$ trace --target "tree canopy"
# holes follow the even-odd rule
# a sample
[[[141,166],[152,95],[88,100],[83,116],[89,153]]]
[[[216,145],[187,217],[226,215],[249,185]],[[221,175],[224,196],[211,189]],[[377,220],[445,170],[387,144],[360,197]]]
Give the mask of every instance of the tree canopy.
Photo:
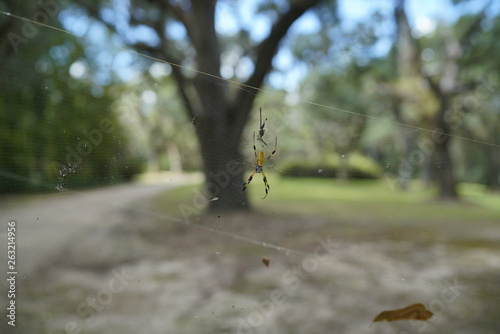
[[[146,167],[150,170],[192,170],[201,168],[205,175],[205,200],[212,209],[247,209],[250,205],[240,186],[247,177],[242,161],[253,165],[252,134],[258,128],[258,111],[261,106],[267,119],[267,141],[278,136],[278,171],[287,175],[294,174],[287,166],[307,165],[308,174],[331,166],[334,175],[342,179],[364,175],[381,176],[375,168],[360,175],[357,156],[377,164],[390,184],[406,190],[411,179],[417,177],[429,184],[437,181],[442,199],[457,198],[456,184],[462,181],[483,183],[492,189],[499,188],[498,131],[500,127],[496,103],[499,63],[493,55],[498,47],[494,41],[500,24],[498,15],[487,1],[475,11],[463,11],[455,22],[436,21],[432,32],[418,34],[407,16],[404,1],[396,1],[392,8],[374,9],[365,20],[351,24],[333,1],[259,2],[241,5],[226,1],[165,1],[139,0],[123,3],[79,0],[65,6],[58,3],[28,4],[10,4],[7,10],[16,16],[4,15],[0,29],[6,37],[0,47],[5,65],[2,70],[2,152],[12,152],[1,156],[3,189],[30,187],[38,183],[76,185],[117,182]],[[108,121],[114,126],[109,136],[100,128]],[[272,147],[263,146],[258,150],[271,151]],[[16,177],[25,178],[24,187]]]

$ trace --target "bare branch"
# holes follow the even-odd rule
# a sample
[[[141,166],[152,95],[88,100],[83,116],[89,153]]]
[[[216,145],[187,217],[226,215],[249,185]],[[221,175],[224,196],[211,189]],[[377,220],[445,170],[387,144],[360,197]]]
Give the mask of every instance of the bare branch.
[[[180,64],[180,60],[176,58],[173,54],[168,51],[168,46],[171,44],[164,32],[165,22],[160,21],[156,21],[153,27],[161,42],[162,47],[156,49],[150,47],[150,52],[155,55],[156,58],[164,60],[174,65],[171,65],[173,77],[176,81],[182,102],[189,117],[193,119],[196,113],[193,105],[189,96],[188,97],[187,88],[190,80],[186,79],[181,72],[181,67],[175,66]],[[174,12],[181,10],[176,6],[172,5],[168,2],[160,2],[160,6],[159,10],[163,12],[167,12],[169,8],[173,12],[175,16],[180,15]]]
[[[245,84],[246,85],[251,87],[260,88],[265,77],[272,67],[272,61],[278,49],[279,44],[288,31],[291,25],[305,12],[321,1],[322,0],[302,0],[298,1],[291,1],[289,10],[280,17],[273,26],[269,36],[261,42],[257,48],[258,52],[257,58],[255,64],[255,70]],[[236,98],[237,103],[240,105],[250,105],[254,98],[254,94],[248,94],[248,90],[240,90]]]
[[[424,71],[421,71],[421,76],[425,79],[431,90],[437,98],[440,98],[441,96],[441,91],[439,85],[433,81],[431,77]]]
[[[193,21],[191,17],[177,5],[174,4],[169,1],[166,1],[162,4],[165,5],[171,11],[175,18],[181,22],[185,28],[189,37],[191,37],[190,38],[192,42],[195,35],[195,34],[192,27],[194,26],[192,21]]]
[[[193,118],[196,113],[190,97],[187,92],[188,88],[186,87],[190,84],[190,80],[184,77],[181,72],[181,68],[175,65],[179,64],[179,60],[172,55],[164,48],[161,50],[152,47],[141,43],[142,44],[134,44],[133,46],[136,51],[141,52],[146,52],[156,59],[166,60],[168,63],[175,64],[171,66],[172,73],[174,78],[177,83],[177,87],[180,95],[180,98],[188,114],[188,117]]]
[[[469,27],[466,31],[461,37],[459,43],[463,46],[468,38],[480,27],[480,23],[484,18],[486,11],[490,6],[493,2],[493,0],[490,0],[477,15],[474,21]]]
[[[168,51],[166,47],[169,43],[168,40],[163,31],[164,25],[164,21],[158,20],[152,26],[161,42],[162,47],[154,47],[141,43],[132,44],[129,46],[138,52],[146,52],[153,57],[159,59],[164,60],[172,64],[180,64],[180,61]],[[178,85],[181,100],[184,105],[189,117],[193,118],[196,113],[187,92],[187,87],[189,84],[188,80],[182,75],[181,70],[178,66],[172,65],[172,73]],[[76,3],[88,10],[90,15],[104,24],[114,33],[124,38],[112,23],[100,21],[98,7],[90,6],[83,0],[75,0]],[[167,12],[167,5],[163,2],[156,2],[150,1],[151,4],[155,5],[160,4],[159,11]]]

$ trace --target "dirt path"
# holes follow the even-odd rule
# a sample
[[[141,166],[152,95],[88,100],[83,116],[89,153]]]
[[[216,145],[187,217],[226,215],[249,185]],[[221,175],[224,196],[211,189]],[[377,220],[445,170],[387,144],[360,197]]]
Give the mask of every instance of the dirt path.
[[[6,225],[7,221],[15,220],[17,224],[16,230],[17,238],[17,270],[20,275],[28,276],[48,263],[63,251],[73,239],[84,234],[89,230],[109,227],[125,208],[132,206],[136,207],[164,191],[192,181],[192,177],[186,176],[182,177],[176,176],[173,181],[169,181],[157,184],[123,184],[109,187],[90,190],[46,195],[27,200],[16,200],[5,203],[0,207],[0,215],[2,222],[1,239],[5,240],[7,230]],[[2,268],[6,262],[6,252],[2,251],[0,255],[0,261]]]

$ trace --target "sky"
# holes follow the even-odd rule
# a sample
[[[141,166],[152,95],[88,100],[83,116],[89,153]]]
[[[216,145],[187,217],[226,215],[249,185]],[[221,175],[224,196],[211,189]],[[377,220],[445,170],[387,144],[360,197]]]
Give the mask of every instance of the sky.
[[[478,12],[488,0],[470,0],[459,6],[454,6],[450,0],[406,0],[406,8],[410,23],[416,35],[424,35],[433,31],[438,21],[454,22],[461,13]],[[217,5],[216,28],[219,33],[231,34],[238,30],[240,24],[246,27],[254,40],[260,40],[266,37],[270,29],[270,18],[266,15],[252,15],[255,11],[255,1],[222,1]],[[367,22],[371,17],[372,13],[378,10],[384,16],[392,19],[394,0],[338,0],[338,10],[342,25],[347,28],[353,27],[357,22]],[[274,60],[274,65],[278,68],[286,69],[285,73],[275,73],[269,77],[269,82],[277,88],[284,88],[293,91],[302,77],[308,73],[306,67],[294,63],[292,53],[286,48],[281,48]],[[320,23],[312,13],[306,13],[292,25],[291,32],[312,33],[319,31]],[[74,13],[67,15],[65,28],[75,33],[80,34],[85,30],[88,22],[78,14]],[[124,62],[133,62],[133,57],[117,57],[113,65],[114,68],[120,68],[118,72],[126,82],[134,76],[133,66],[128,65]],[[109,43],[107,34],[103,32],[105,27],[97,28],[93,27],[88,33],[90,39],[99,43]],[[390,48],[392,41],[388,38],[379,42],[374,51],[377,55],[384,55]],[[239,72],[242,76],[251,71],[252,63],[247,61],[247,65],[240,66]],[[152,35],[143,30],[130,35],[131,41],[138,36],[143,37]],[[182,36],[185,32],[179,25],[171,27],[176,29],[178,35]],[[500,11],[500,0],[493,5],[495,13]],[[113,20],[114,12],[107,10],[108,20]],[[231,71],[227,65],[222,73],[231,76]],[[287,87],[284,83],[288,83]]]
[[[479,12],[488,0],[469,0],[457,6],[453,5],[451,0],[406,0],[405,8],[415,36],[419,37],[433,32],[438,22],[443,21],[449,23],[453,22],[464,13],[470,13]],[[219,33],[231,34],[238,30],[239,24],[248,27],[251,37],[256,40],[260,40],[266,37],[270,28],[269,19],[266,15],[254,16],[250,15],[255,12],[255,1],[238,2],[238,7],[231,1],[221,1],[217,11],[216,26]],[[373,13],[378,11],[392,23],[394,0],[338,0],[338,10],[342,25],[347,29],[354,27],[359,22],[367,22]],[[296,89],[301,78],[307,74],[307,68],[293,62],[293,55],[285,48],[281,48],[274,61],[274,66],[287,70],[280,73],[274,73],[269,76],[269,81],[273,87],[290,90]],[[295,22],[291,29],[303,33],[314,33],[320,30],[320,23],[311,12],[305,14]],[[384,56],[390,49],[392,42],[391,38],[381,39],[372,52],[378,56]],[[495,10],[499,12],[500,0],[499,5]],[[236,11],[237,17],[232,16]],[[233,74],[229,70],[228,75]]]
[[[452,22],[456,20],[462,12],[477,12],[486,2],[486,0],[469,0],[464,4],[455,7],[450,0],[406,0],[406,9],[411,25],[427,31],[432,28],[432,21],[442,20],[448,22]],[[258,17],[250,16],[255,10],[255,2],[248,1],[246,2],[238,2],[239,7],[238,12],[239,17],[235,18],[230,15],[237,8],[229,2],[221,2],[219,6],[217,24],[218,31],[230,34],[236,31],[240,23],[246,26],[251,26],[250,34],[256,39],[260,39],[268,34],[269,28],[268,20],[264,16]],[[338,0],[338,6],[339,14],[345,21],[353,23],[363,21],[370,17],[371,13],[377,10],[384,12],[387,16],[391,16],[395,0]],[[314,19],[314,15],[308,15],[307,13],[294,24],[297,28],[306,30],[313,29],[319,25]]]

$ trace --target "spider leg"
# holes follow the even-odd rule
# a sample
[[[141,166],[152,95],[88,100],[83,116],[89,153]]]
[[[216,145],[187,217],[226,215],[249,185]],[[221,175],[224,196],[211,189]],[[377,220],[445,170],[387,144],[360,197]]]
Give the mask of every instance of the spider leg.
[[[263,134],[264,130],[260,130],[259,133],[258,140],[264,144],[264,146],[266,146],[267,148],[268,144],[263,140]]]
[[[255,142],[255,132],[254,130],[253,137],[253,145],[254,155],[256,159],[257,157],[257,152]]]
[[[256,171],[254,171],[250,176],[248,180],[242,185],[242,192],[241,190],[242,194],[253,179],[254,174],[255,176]]]
[[[261,199],[265,199],[267,196],[270,189],[270,187],[268,183],[267,178],[265,175],[264,171],[261,171],[263,177],[263,181],[265,185],[265,191],[266,195]]]
[[[264,161],[264,163],[268,161],[276,152],[277,146],[277,136],[275,139],[275,148],[271,153]]]

